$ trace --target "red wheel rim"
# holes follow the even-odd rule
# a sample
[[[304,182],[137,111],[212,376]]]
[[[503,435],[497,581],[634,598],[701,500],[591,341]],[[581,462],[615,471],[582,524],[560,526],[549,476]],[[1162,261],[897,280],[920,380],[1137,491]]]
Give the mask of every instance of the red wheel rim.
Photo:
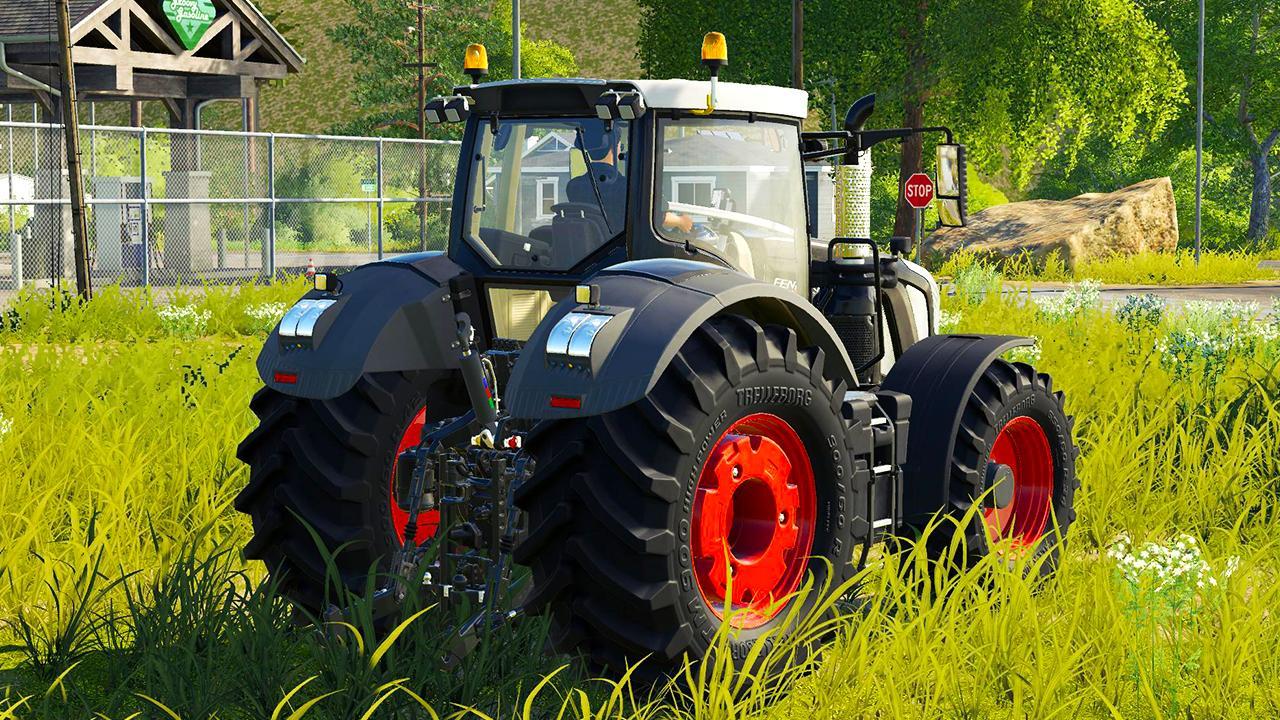
[[[398,458],[402,452],[415,447],[421,443],[423,429],[426,424],[426,408],[422,407],[414,416],[403,433],[397,447],[393,461],[388,486],[388,500],[390,505],[392,522],[397,540],[402,544],[404,540],[404,527],[408,520],[409,513],[396,502],[395,487]],[[435,535],[439,520],[439,511],[432,510],[419,515],[417,529],[415,533],[415,543],[422,543]]]
[[[1011,502],[1005,508],[992,508],[984,510],[984,519],[992,537],[1012,539],[1015,545],[1031,545],[1042,539],[1049,520],[1054,484],[1054,461],[1048,438],[1038,421],[1026,416],[1019,416],[1007,423],[997,436],[991,451],[990,461],[1008,466],[1013,474],[1013,494]]]
[[[738,420],[718,440],[700,471],[692,510],[690,544],[696,581],[701,595],[716,616],[724,619],[726,605],[734,610],[731,623],[738,628],[753,628],[764,624],[782,612],[786,598],[798,589],[812,551],[817,504],[813,470],[800,435],[784,420],[771,414],[757,413]]]

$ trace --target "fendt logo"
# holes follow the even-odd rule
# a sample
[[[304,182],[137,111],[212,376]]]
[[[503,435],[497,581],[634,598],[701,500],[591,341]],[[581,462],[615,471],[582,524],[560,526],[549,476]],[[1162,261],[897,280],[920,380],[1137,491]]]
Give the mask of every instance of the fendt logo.
[[[916,209],[924,209],[934,200],[935,190],[934,181],[925,173],[915,173],[906,180],[903,189],[903,195],[910,206]]]

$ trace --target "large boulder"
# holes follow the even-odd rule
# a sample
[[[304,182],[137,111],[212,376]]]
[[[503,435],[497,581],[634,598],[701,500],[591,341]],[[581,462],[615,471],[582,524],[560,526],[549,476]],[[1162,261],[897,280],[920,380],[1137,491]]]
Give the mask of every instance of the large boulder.
[[[1011,203],[988,208],[971,216],[965,228],[942,228],[929,237],[926,246],[930,252],[948,255],[962,249],[990,255],[1010,256],[1028,252],[1041,261],[1053,252],[1059,254],[1069,267],[1083,260],[1115,255],[1129,255],[1145,252],[1173,252],[1178,244],[1178,221],[1171,180],[1164,177],[1144,181],[1111,193],[1089,193],[1064,201],[1037,200]]]

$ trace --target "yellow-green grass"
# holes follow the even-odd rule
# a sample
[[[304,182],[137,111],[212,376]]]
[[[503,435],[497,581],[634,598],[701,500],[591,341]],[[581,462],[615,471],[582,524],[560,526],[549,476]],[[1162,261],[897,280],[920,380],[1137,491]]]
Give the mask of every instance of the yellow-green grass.
[[[1203,252],[1198,265],[1191,251],[1181,250],[1174,253],[1142,253],[1131,256],[1116,256],[1085,260],[1068,269],[1058,255],[1052,255],[1042,262],[1036,260],[1028,253],[1001,260],[996,263],[1005,279],[1019,281],[1051,281],[1096,280],[1105,284],[1124,285],[1196,285],[1239,284],[1259,280],[1280,280],[1280,270],[1258,266],[1268,256],[1264,254],[1240,252]],[[939,275],[953,276],[972,264],[989,261],[973,253],[961,252],[952,256],[939,269]]]
[[[1196,366],[1178,376],[1154,350],[1167,325],[1132,332],[1098,309],[1055,321],[1020,298],[992,294],[979,305],[952,304],[963,331],[1031,334],[1041,338],[1040,365],[1067,394],[1081,450],[1077,521],[1058,576],[1040,585],[993,561],[956,579],[925,583],[880,553],[861,577],[865,605],[841,618],[833,644],[779,696],[767,685],[744,686],[718,661],[677,681],[685,693],[649,702],[625,687],[617,696],[575,663],[541,687],[538,682],[568,659],[539,657],[541,624],[525,625],[500,639],[456,676],[436,665],[445,621],[435,610],[417,617],[376,661],[378,644],[333,628],[329,639],[290,629],[280,601],[252,592],[263,574],[228,552],[249,537],[248,522],[229,507],[248,474],[233,458],[235,443],[254,423],[246,405],[255,388],[255,338],[113,340],[108,334],[64,331],[51,340],[9,341],[0,348],[0,411],[14,426],[0,441],[1,484],[0,615],[8,624],[5,641],[22,645],[21,627],[64,641],[41,653],[12,652],[0,681],[13,717],[147,716],[192,718],[278,717],[357,718],[379,702],[373,717],[427,717],[410,690],[442,716],[470,707],[494,717],[597,717],[1044,718],[1273,717],[1280,715],[1280,628],[1272,610],[1280,604],[1280,522],[1275,509],[1280,487],[1280,348],[1264,343],[1234,352],[1222,377],[1210,383]],[[1157,595],[1134,595],[1105,551],[1123,532],[1137,542],[1195,536],[1223,586],[1171,611]],[[83,571],[97,559],[101,579],[90,593]],[[112,607],[128,617],[92,623]],[[1228,579],[1224,570],[1233,556],[1240,566]],[[772,652],[780,661],[789,646],[780,642]],[[124,586],[109,583],[132,571]]]

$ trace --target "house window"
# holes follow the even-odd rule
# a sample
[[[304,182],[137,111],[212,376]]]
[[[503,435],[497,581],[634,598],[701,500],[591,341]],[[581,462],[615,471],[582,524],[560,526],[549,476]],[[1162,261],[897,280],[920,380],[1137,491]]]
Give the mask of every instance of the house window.
[[[549,219],[554,213],[552,208],[559,203],[559,184],[555,178],[538,178],[536,186],[536,195],[539,219]]]
[[[715,184],[715,178],[710,176],[687,176],[671,178],[672,188],[671,196],[677,203],[707,207],[712,206],[712,196]]]

